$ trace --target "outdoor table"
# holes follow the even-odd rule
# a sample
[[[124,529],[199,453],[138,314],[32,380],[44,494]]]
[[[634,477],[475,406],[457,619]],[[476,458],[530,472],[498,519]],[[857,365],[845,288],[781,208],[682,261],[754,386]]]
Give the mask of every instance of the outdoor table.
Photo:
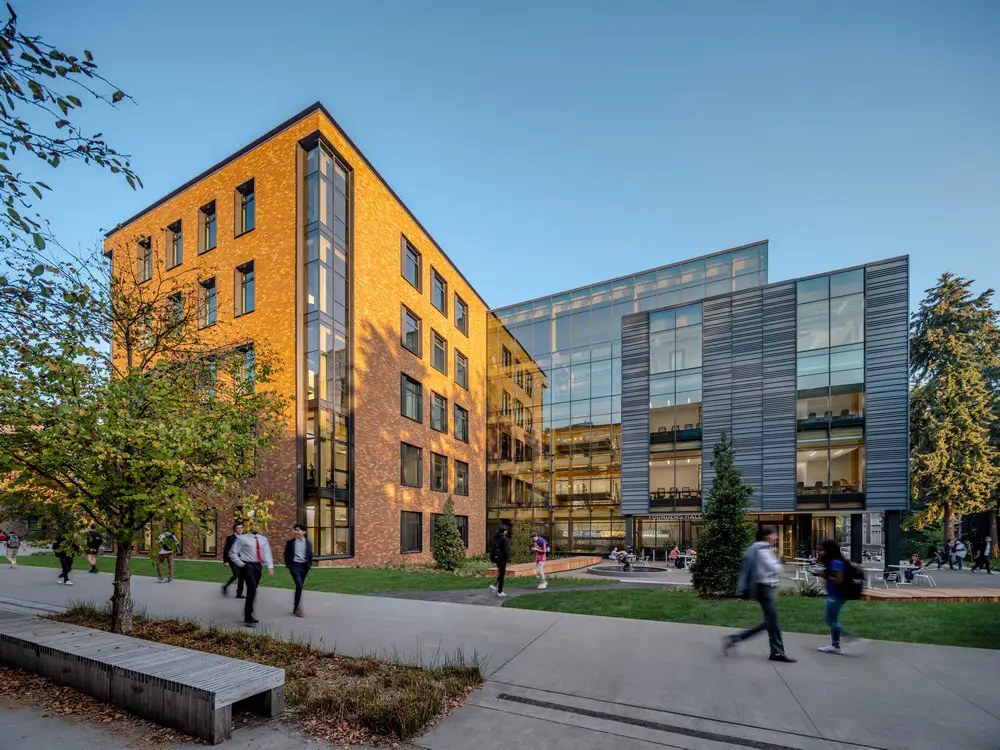
[[[864,572],[868,574],[867,577],[867,584],[869,588],[873,587],[875,575],[884,571],[880,568],[863,568]]]

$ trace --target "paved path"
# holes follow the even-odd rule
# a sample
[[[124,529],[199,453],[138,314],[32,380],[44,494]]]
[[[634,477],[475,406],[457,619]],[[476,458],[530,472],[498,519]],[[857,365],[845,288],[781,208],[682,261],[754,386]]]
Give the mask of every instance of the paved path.
[[[772,664],[765,659],[765,640],[751,642],[730,659],[718,651],[723,628],[484,607],[383,597],[306,593],[307,619],[290,618],[291,591],[262,588],[257,615],[272,632],[311,639],[316,645],[348,654],[380,653],[425,663],[457,649],[489,657],[487,687],[416,744],[432,750],[463,750],[474,736],[477,750],[598,748],[618,750],[665,747],[701,749],[751,747],[773,750],[887,748],[891,750],[936,750],[941,747],[994,750],[1000,745],[1000,696],[994,681],[1000,670],[1000,651],[879,642],[870,643],[861,657],[836,657],[815,652],[823,637],[793,634],[785,637],[789,652],[801,660],[795,665]],[[151,616],[186,616],[238,628],[240,601],[221,598],[215,585],[183,581],[160,585],[148,578],[133,578],[134,596]],[[104,601],[110,593],[110,575],[80,575],[72,589],[57,585],[51,569],[25,568],[14,571],[0,567],[0,597],[30,609],[82,600]]]

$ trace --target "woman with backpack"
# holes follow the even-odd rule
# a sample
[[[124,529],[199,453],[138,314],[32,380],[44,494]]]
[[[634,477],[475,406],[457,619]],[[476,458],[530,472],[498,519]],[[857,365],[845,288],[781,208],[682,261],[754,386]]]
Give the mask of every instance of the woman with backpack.
[[[834,540],[825,540],[819,545],[819,566],[813,573],[825,579],[827,594],[824,613],[825,621],[831,631],[831,645],[820,647],[819,651],[826,653],[840,654],[842,638],[850,639],[853,637],[839,625],[839,616],[845,601],[851,598],[858,598],[854,594],[854,570],[852,565],[844,559],[839,545]]]

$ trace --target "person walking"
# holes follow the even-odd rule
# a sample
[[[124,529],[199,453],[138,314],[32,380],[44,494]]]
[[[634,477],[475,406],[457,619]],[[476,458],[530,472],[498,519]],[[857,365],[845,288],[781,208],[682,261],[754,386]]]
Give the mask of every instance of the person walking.
[[[6,550],[5,555],[10,567],[13,569],[17,567],[17,557],[21,543],[19,537],[16,532],[9,532],[5,537]]]
[[[951,540],[948,540],[943,542],[939,550],[938,569],[939,571],[945,562],[949,565],[950,569],[954,569],[952,554]]]
[[[91,526],[87,533],[86,554],[86,558],[90,567],[89,573],[94,574],[98,574],[97,563],[97,556],[103,543],[103,536],[97,529]]]
[[[737,592],[741,597],[754,597],[761,606],[764,618],[762,623],[750,629],[725,637],[722,650],[727,653],[739,643],[765,630],[768,634],[771,661],[790,663],[797,661],[785,654],[777,609],[777,592],[782,566],[772,549],[777,537],[773,527],[761,526],[758,531],[756,542],[746,549],[740,571]]]
[[[967,548],[963,539],[959,538],[954,545],[954,553],[957,560],[959,572],[963,570],[963,564],[967,554]]]
[[[979,556],[974,559],[975,565],[972,569],[973,572],[980,569],[985,569],[988,574],[992,575],[991,565],[992,545],[992,536],[987,536],[980,547]]]
[[[156,566],[157,574],[159,583],[168,583],[172,582],[174,575],[174,556],[179,547],[179,542],[175,534],[171,531],[167,530],[162,532],[158,538],[158,543],[160,547],[157,557]],[[164,562],[166,563],[168,573],[167,578],[163,578],[162,571]]]
[[[265,536],[254,529],[249,533],[241,534],[231,547],[230,558],[239,570],[241,580],[245,588],[244,623],[249,627],[253,627],[259,622],[254,616],[254,607],[257,590],[262,574],[262,566],[267,566],[268,574],[273,576],[274,567],[271,549],[269,542]]]
[[[73,548],[73,540],[61,533],[56,538],[54,542],[54,548],[60,563],[61,571],[56,583],[67,585],[74,585],[69,576],[73,565],[75,554]]]
[[[825,540],[820,545],[818,558],[820,566],[815,574],[825,579],[827,592],[824,614],[824,619],[831,632],[831,644],[818,648],[820,652],[836,654],[842,653],[842,639],[853,637],[839,625],[839,614],[847,598],[846,591],[847,575],[850,569],[842,554],[840,546],[834,540]]]
[[[244,528],[243,523],[239,521],[233,524],[233,533],[227,537],[224,544],[223,557],[222,563],[230,568],[231,575],[228,581],[222,585],[222,596],[228,596],[228,587],[235,582],[237,583],[237,590],[236,599],[244,599],[244,584],[239,575],[239,569],[232,561],[230,557],[230,553],[235,542],[244,532]]]
[[[490,585],[490,589],[499,597],[507,597],[503,590],[506,568],[511,556],[511,548],[507,523],[501,522],[495,535],[492,544],[490,556],[491,561],[497,566],[498,574],[495,583]]]
[[[539,580],[538,589],[546,589],[548,585],[544,570],[544,567],[549,549],[546,540],[535,531],[532,535],[532,545],[531,550],[536,554],[536,573]]]
[[[297,523],[293,526],[294,537],[285,543],[284,554],[284,560],[295,584],[295,590],[293,606],[293,615],[303,618],[304,614],[301,608],[301,599],[304,583],[313,563],[313,549],[311,541],[306,538],[306,528],[303,524]]]

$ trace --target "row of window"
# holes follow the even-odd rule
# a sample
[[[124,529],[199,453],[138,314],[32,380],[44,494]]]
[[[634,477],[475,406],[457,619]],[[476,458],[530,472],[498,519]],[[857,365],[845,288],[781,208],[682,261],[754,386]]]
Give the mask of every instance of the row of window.
[[[255,264],[252,260],[234,268],[234,317],[239,317],[254,311],[255,307]],[[200,281],[198,287],[198,328],[202,329],[217,324],[217,307],[218,289],[217,280],[214,276]],[[183,320],[184,314],[183,292],[177,292],[167,297],[172,312],[178,321]]]
[[[512,416],[512,403],[513,405],[513,416],[515,424],[530,433],[533,432],[534,424],[532,412],[530,405],[526,406],[519,399],[511,397],[511,394],[504,390],[501,397],[501,409],[503,416],[508,417]]]
[[[505,374],[509,377],[513,374],[514,379],[516,384],[525,392],[527,396],[531,397],[533,392],[533,374],[518,360],[514,358],[510,350],[505,345],[502,349],[502,365]]]
[[[530,463],[533,459],[535,453],[531,442],[523,442],[517,439],[512,439],[511,435],[505,432],[500,432],[500,456],[501,460],[508,461],[513,460],[519,462],[525,461]],[[512,443],[514,448],[512,455]]]
[[[402,309],[401,330],[401,343],[403,347],[418,357],[422,359],[422,330],[423,320],[404,305]],[[448,374],[448,341],[432,328],[431,333],[431,363],[433,367],[444,374]],[[457,384],[468,390],[469,386],[469,367],[467,357],[458,350],[454,348],[454,379]]]
[[[419,488],[423,486],[423,448],[406,443],[401,443],[401,464],[400,483],[405,486]],[[431,451],[430,489],[439,492],[448,492],[449,480],[448,457]],[[469,492],[469,463],[454,459],[454,467],[452,492],[457,495],[467,496]]]
[[[423,551],[423,527],[422,523],[423,513],[414,511],[402,511],[400,529],[400,553],[415,553]],[[455,515],[460,534],[465,548],[469,546],[468,535],[469,524],[468,516],[460,515]],[[432,547],[436,527],[443,514],[431,514],[430,535],[430,542]]]
[[[401,415],[419,423],[423,423],[423,383],[401,372]],[[430,427],[439,432],[448,434],[448,399],[432,390],[430,409]],[[454,403],[454,438],[469,443],[469,415],[468,410]]]
[[[253,230],[255,226],[255,186],[253,178],[234,189],[234,238]],[[215,248],[217,243],[217,216],[216,201],[212,200],[200,208],[198,214],[198,255],[207,252]],[[183,219],[178,219],[165,228],[166,238],[166,269],[171,270],[183,263],[184,236]],[[151,236],[138,239],[136,260],[137,282],[141,283],[152,279],[153,254]]]
[[[423,256],[406,237],[401,236],[401,274],[418,292],[423,293]],[[449,317],[448,306],[448,281],[432,266],[430,270],[431,284],[431,302],[445,317]],[[464,335],[468,336],[468,327],[469,309],[467,303],[455,292],[454,297],[454,324]]]

